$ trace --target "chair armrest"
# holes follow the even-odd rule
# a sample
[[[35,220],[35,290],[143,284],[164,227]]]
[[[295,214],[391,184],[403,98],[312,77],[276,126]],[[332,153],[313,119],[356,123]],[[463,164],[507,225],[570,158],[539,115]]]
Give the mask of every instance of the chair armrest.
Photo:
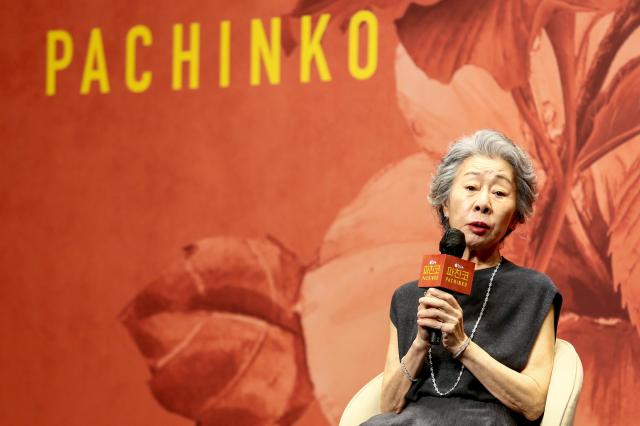
[[[339,426],[357,426],[371,417],[381,413],[380,406],[381,390],[383,377],[383,373],[380,373],[357,392],[352,398],[345,409],[340,419]]]
[[[581,361],[574,347],[566,341],[561,339],[556,339],[554,363],[550,382],[545,407],[545,411],[542,419],[541,426],[568,426],[573,424],[575,412],[583,382],[583,369]]]

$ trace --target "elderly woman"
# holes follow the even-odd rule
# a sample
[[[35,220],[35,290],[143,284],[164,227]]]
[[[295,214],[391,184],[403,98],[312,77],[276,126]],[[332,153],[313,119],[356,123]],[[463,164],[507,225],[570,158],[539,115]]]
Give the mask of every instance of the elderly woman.
[[[381,395],[382,414],[372,417],[363,425],[489,425],[538,424],[543,413],[553,364],[555,336],[562,298],[552,281],[542,273],[516,265],[500,255],[500,248],[505,238],[532,213],[536,192],[535,174],[530,160],[524,152],[505,136],[495,131],[482,130],[453,143],[438,168],[431,187],[430,199],[444,229],[457,228],[466,236],[466,247],[463,258],[476,263],[471,296],[453,295],[433,288],[425,292],[415,281],[400,286],[393,295],[390,311],[390,336]],[[429,329],[441,329],[442,346],[429,345]]]

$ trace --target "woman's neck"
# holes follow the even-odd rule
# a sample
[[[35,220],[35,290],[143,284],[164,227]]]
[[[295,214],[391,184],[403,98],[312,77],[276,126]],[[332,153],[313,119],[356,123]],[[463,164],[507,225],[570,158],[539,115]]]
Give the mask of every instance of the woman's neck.
[[[501,256],[499,249],[497,248],[483,252],[472,250],[467,247],[463,256],[463,259],[471,261],[477,264],[476,269],[477,270],[494,267],[500,262]]]

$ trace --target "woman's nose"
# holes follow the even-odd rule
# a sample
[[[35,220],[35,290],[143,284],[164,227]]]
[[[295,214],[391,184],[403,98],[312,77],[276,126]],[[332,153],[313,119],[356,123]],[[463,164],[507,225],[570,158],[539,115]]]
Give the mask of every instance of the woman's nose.
[[[491,210],[490,202],[488,194],[486,191],[479,191],[478,196],[475,202],[474,206],[474,210],[480,212],[484,214],[490,214]]]
[[[484,214],[489,214],[491,210],[490,211],[490,207],[486,205],[484,206],[476,205],[475,208],[476,211],[479,211]]]

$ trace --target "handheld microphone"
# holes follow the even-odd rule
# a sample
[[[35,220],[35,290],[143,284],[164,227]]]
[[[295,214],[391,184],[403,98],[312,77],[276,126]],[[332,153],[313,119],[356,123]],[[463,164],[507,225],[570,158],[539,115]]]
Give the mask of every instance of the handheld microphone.
[[[454,292],[470,295],[472,287],[473,279],[475,268],[475,263],[461,259],[466,247],[466,242],[464,233],[457,229],[453,228],[449,228],[444,234],[440,242],[439,247],[441,254],[437,255],[424,255],[422,265],[418,286],[427,288],[434,287],[450,290]],[[441,330],[429,328],[430,342],[433,345],[441,345]]]

